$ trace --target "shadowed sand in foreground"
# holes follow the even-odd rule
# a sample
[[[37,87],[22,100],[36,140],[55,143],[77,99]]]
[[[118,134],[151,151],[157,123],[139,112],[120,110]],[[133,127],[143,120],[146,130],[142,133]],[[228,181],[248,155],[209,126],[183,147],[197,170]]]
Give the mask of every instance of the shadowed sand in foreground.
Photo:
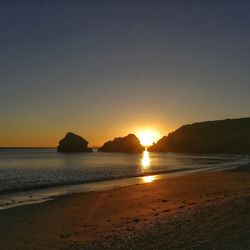
[[[198,173],[186,176],[168,178],[149,183],[119,188],[108,191],[77,194],[59,198],[55,200],[41,204],[29,205],[5,210],[0,212],[0,245],[6,249],[250,249],[250,175],[249,166],[232,171]]]

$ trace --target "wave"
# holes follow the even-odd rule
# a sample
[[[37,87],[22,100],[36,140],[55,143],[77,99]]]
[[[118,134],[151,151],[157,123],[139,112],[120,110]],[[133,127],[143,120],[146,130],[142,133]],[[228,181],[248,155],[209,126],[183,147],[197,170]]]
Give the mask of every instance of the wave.
[[[81,192],[98,191],[109,189],[119,186],[125,186],[144,182],[141,178],[148,176],[158,176],[154,179],[160,179],[170,175],[183,175],[201,171],[212,170],[222,170],[240,167],[249,164],[245,161],[238,161],[238,162],[219,164],[209,165],[194,169],[195,168],[183,168],[167,170],[155,172],[150,172],[143,174],[131,175],[123,176],[119,178],[108,178],[98,179],[86,182],[77,182],[67,183],[65,186],[61,183],[53,185],[45,185],[37,186],[34,188],[28,188],[21,190],[13,190],[3,193],[0,197],[0,210],[18,206],[23,205],[44,202],[58,197],[63,195],[67,195]]]

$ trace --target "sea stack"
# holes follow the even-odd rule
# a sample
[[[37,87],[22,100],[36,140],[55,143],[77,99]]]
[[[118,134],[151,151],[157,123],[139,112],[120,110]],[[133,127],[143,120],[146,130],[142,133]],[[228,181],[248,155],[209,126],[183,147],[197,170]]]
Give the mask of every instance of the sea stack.
[[[128,136],[115,138],[114,140],[106,142],[98,151],[103,152],[113,152],[132,153],[140,153],[144,151],[144,148],[140,143],[139,139],[133,134],[129,134]]]
[[[59,146],[57,147],[57,151],[60,152],[68,153],[79,152],[92,152],[92,148],[88,148],[88,141],[87,141],[83,138],[82,137],[70,132],[68,132],[65,137],[61,140],[59,142]]]

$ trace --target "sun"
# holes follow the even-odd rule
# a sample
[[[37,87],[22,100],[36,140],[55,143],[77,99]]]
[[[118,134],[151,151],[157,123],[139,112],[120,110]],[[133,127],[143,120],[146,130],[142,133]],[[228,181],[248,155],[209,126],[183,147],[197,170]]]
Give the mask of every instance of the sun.
[[[145,131],[141,131],[137,133],[137,137],[139,138],[141,144],[146,147],[153,145],[153,143],[158,141],[160,137],[160,134],[155,131],[151,130],[143,130]]]

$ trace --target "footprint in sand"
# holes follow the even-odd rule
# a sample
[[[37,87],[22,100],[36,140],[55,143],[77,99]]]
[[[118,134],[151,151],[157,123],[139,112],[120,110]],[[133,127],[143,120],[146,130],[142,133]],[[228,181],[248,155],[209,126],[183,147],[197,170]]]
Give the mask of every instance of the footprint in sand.
[[[164,209],[166,210],[163,210],[163,212],[170,212],[172,210],[168,209]]]
[[[132,222],[137,223],[138,223],[142,220],[138,219],[133,219]]]
[[[161,202],[168,202],[168,200],[162,199]]]
[[[59,234],[59,236],[61,239],[65,239],[69,237],[70,237],[70,233],[61,233],[63,234]]]

